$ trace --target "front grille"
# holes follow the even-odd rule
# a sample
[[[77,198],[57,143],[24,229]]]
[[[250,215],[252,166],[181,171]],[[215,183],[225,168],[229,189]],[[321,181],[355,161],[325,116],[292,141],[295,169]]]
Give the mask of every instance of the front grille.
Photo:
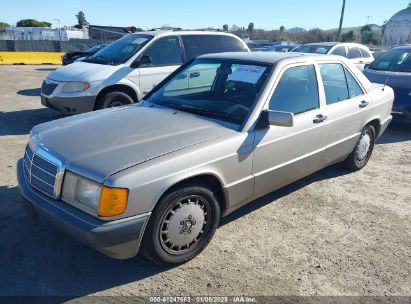
[[[59,171],[59,166],[52,162],[33,152],[29,146],[27,146],[23,160],[24,164],[24,171],[26,175],[27,180],[33,187],[47,195],[51,197],[55,198],[58,191],[56,191],[58,175]]]
[[[54,91],[58,85],[59,84],[53,83],[47,83],[44,81],[43,80],[41,91],[42,89],[42,93],[46,95],[51,95]]]

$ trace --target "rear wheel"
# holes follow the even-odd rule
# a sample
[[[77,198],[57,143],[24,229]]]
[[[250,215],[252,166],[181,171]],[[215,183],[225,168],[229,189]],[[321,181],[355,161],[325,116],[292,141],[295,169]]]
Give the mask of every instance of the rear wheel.
[[[142,243],[142,249],[145,255],[151,260],[159,264],[178,264],[183,263],[193,258],[201,252],[207,245],[213,236],[218,225],[220,214],[220,208],[214,193],[206,187],[202,186],[191,186],[178,189],[165,196],[161,201],[151,217],[145,232]]]
[[[367,125],[362,131],[359,139],[353,151],[343,163],[346,168],[353,171],[357,171],[363,168],[368,162],[370,158],[373,151],[375,140],[375,128],[371,125]]]
[[[123,92],[118,91],[114,91],[105,94],[98,99],[96,105],[96,109],[102,109],[115,107],[124,105],[131,104],[134,102],[132,98],[127,94]]]

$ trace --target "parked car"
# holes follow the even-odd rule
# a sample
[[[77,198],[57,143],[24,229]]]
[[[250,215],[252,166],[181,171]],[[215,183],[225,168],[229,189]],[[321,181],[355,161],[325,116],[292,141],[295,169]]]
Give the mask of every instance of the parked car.
[[[182,64],[197,56],[208,53],[231,52],[249,52],[248,47],[241,39],[234,35],[228,33],[201,31],[152,31],[127,35],[112,43],[94,55],[82,61],[74,63],[51,72],[43,82],[41,96],[41,101],[43,105],[67,114],[75,114],[134,103],[138,101],[154,87]],[[189,74],[185,80],[196,83],[197,74]]]
[[[23,158],[18,162],[17,171],[19,186],[24,197],[41,213],[66,232],[106,255],[116,258],[129,258],[135,256],[140,247],[149,258],[158,263],[180,263],[190,260],[204,249],[211,239],[219,223],[219,219],[257,198],[334,163],[343,162],[346,167],[354,171],[363,168],[371,157],[375,141],[384,131],[391,120],[391,109],[394,96],[391,88],[371,84],[355,66],[340,56],[312,56],[295,53],[260,53],[228,53],[205,55],[187,63],[172,74],[144,97],[142,103],[69,117],[45,123],[34,127]],[[187,79],[193,73],[196,77]]]
[[[71,64],[77,60],[80,60],[91,56],[95,54],[100,50],[106,46],[106,44],[98,44],[91,48],[87,51],[83,52],[79,51],[68,52],[63,55],[62,60],[62,64],[65,65]]]
[[[269,52],[290,52],[294,50],[295,49],[301,45],[289,44],[285,44],[283,45],[278,45],[270,47],[268,47],[262,50],[262,51]]]
[[[345,57],[349,59],[353,63],[361,70],[363,70],[364,66],[374,61],[374,58],[370,50],[365,46],[360,44],[354,43],[325,42],[323,43],[316,43],[306,44],[299,47],[293,50],[293,52],[309,53],[313,53],[331,55],[337,55]]]
[[[406,121],[411,122],[411,46],[403,46],[394,48],[384,53],[379,57],[370,65],[363,70],[365,75],[371,82],[388,85],[394,89],[395,97],[393,108],[393,115],[395,120],[400,121]]]

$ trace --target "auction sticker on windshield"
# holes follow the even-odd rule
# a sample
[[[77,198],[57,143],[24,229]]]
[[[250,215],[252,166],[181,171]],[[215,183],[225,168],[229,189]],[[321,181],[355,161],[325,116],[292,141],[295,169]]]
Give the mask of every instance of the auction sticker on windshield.
[[[257,83],[261,76],[263,74],[266,69],[266,67],[251,65],[238,65],[234,72],[229,76],[228,80],[245,82],[254,84]]]

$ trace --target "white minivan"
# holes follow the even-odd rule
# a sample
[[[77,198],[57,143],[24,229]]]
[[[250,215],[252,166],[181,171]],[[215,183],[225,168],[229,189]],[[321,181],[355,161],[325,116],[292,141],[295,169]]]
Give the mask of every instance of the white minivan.
[[[210,53],[229,52],[249,52],[247,45],[238,37],[228,33],[204,31],[149,31],[127,35],[110,44],[94,55],[80,62],[76,62],[58,69],[50,73],[44,81],[41,90],[41,101],[43,105],[67,114],[75,114],[133,103],[138,101],[167,76],[184,63],[199,55]],[[199,77],[199,71],[188,75],[180,81],[186,86],[195,85],[195,78]]]

